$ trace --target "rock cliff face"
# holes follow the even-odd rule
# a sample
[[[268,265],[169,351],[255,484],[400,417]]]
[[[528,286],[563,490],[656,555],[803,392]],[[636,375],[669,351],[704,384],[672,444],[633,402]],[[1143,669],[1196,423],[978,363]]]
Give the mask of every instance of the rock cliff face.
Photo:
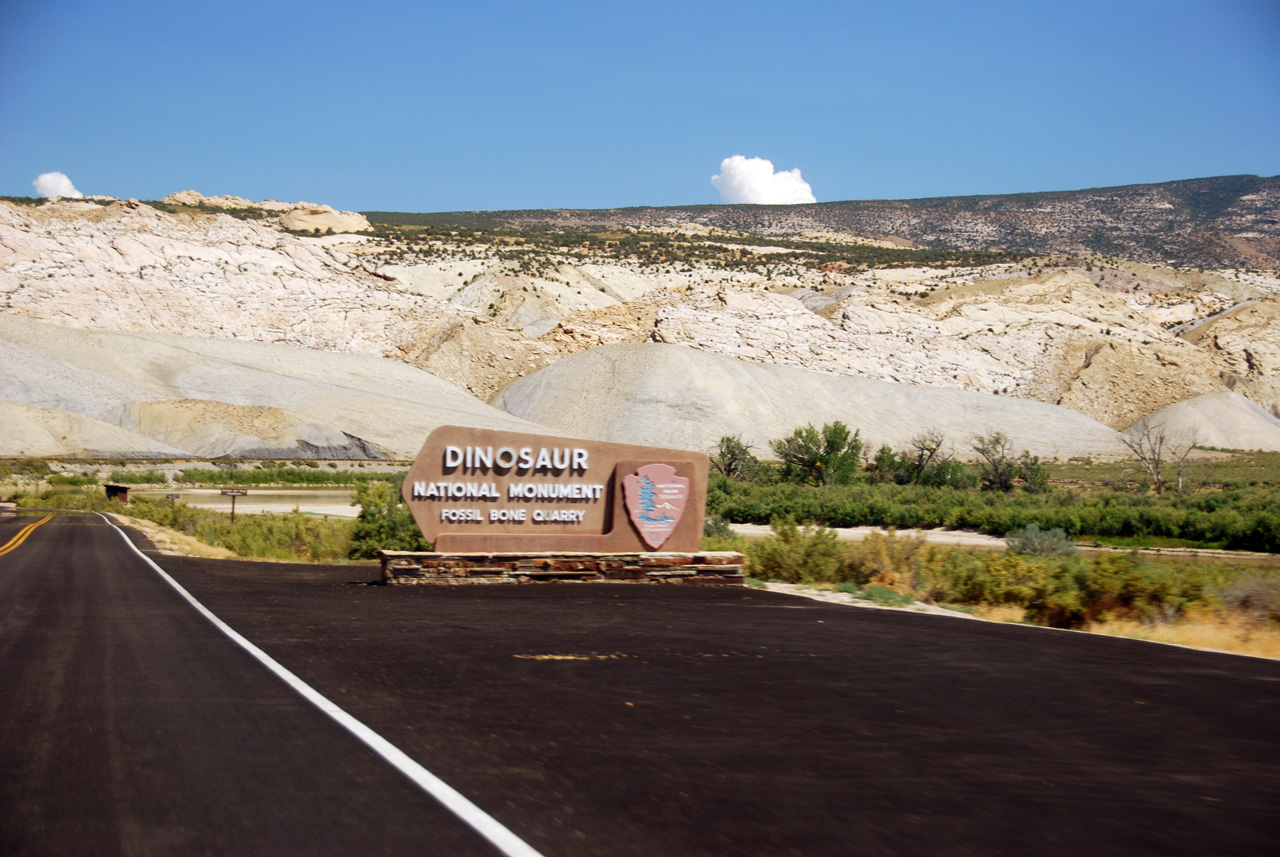
[[[1280,415],[1280,305],[1273,303],[1246,303],[1214,317],[1183,335],[1187,340],[1214,354],[1230,371],[1224,378],[1228,387],[1246,396],[1274,414]]]
[[[980,394],[979,409],[1005,399],[1064,406],[1118,431],[1178,402],[1234,391],[1271,413],[1280,413],[1280,279],[1274,270],[1198,270],[1099,257],[1022,259],[988,254],[957,260],[949,252],[911,268],[836,259],[831,246],[769,238],[795,234],[849,242],[896,210],[917,242],[1006,240],[1000,224],[1017,222],[1055,248],[1089,224],[1112,223],[1138,237],[1160,217],[1183,218],[1254,251],[1271,239],[1277,182],[1260,180],[1005,198],[796,206],[783,211],[744,206],[556,214],[568,223],[606,223],[590,252],[572,251],[573,235],[474,234],[466,229],[400,233],[383,225],[368,235],[301,236],[284,231],[283,218],[299,205],[180,193],[158,205],[80,200],[31,205],[0,202],[0,322],[57,325],[0,346],[8,362],[0,376],[14,423],[59,455],[56,437],[108,439],[83,449],[195,454],[377,457],[413,453],[413,441],[362,417],[289,398],[297,379],[262,362],[256,343],[302,347],[321,357],[393,358],[426,396],[472,403],[452,407],[462,420],[495,419],[454,386],[484,401],[576,354],[628,344],[679,345],[734,366],[775,367],[831,378]],[[193,337],[192,352],[210,356],[208,339],[254,354],[241,379],[254,395],[236,395],[231,352],[217,351],[216,362],[230,374],[213,389],[190,385],[179,339],[156,351],[140,339],[93,340],[138,350],[134,356],[96,352],[72,365],[37,345],[67,328]],[[590,373],[555,376],[616,391],[620,413],[640,432],[633,392]],[[379,396],[349,402],[418,429],[411,408]],[[718,232],[725,225],[760,229],[749,237]],[[662,226],[662,233],[636,234],[635,223]],[[830,211],[859,212],[862,220],[834,218]],[[901,229],[878,243],[903,244]],[[545,215],[508,212],[517,221]],[[715,407],[750,407],[718,399]],[[98,363],[116,366],[107,378]]]
[[[745,360],[898,383],[953,388],[1061,404],[1121,430],[1146,414],[1187,398],[1229,389],[1230,363],[1220,355],[1182,340],[1148,319],[1120,297],[1103,291],[1082,276],[1065,272],[1042,279],[1033,278],[958,287],[921,300],[906,299],[881,290],[857,291],[815,313],[794,297],[747,286],[708,286],[663,295],[619,326],[617,310],[573,316],[546,338],[567,354],[606,342],[651,341],[683,345]]]
[[[372,229],[368,220],[363,214],[347,211],[338,211],[328,205],[304,202],[292,203],[270,200],[256,202],[237,196],[217,196],[207,197],[194,190],[187,190],[167,196],[162,202],[172,205],[230,210],[254,210],[266,213],[278,214],[280,225],[289,230],[313,233],[342,233],[363,232]]]
[[[137,203],[119,203],[86,211],[83,203],[58,203],[34,209],[0,204],[0,311],[75,327],[142,331],[292,344],[322,350],[379,356],[394,354],[432,336],[453,321],[473,314],[469,309],[400,290],[365,266],[360,257],[333,245],[295,237],[266,226],[221,215],[171,215]]]
[[[510,386],[493,403],[525,419],[606,441],[644,438],[652,444],[707,451],[724,435],[738,436],[758,450],[768,450],[768,440],[784,436],[800,425],[840,420],[857,427],[873,449],[884,443],[900,448],[925,430],[938,429],[961,458],[970,456],[973,436],[1001,431],[1019,448],[1040,456],[1113,455],[1123,452],[1116,432],[1067,408],[961,390],[907,385],[804,371],[797,368],[743,361],[683,346],[639,343],[605,345],[571,356]]]

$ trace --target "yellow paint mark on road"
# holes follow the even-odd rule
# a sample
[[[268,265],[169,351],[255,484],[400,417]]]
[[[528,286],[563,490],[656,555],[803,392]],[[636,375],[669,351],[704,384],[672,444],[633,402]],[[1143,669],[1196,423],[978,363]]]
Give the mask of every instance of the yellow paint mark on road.
[[[3,556],[17,549],[29,536],[35,529],[51,520],[53,516],[47,516],[36,522],[28,525],[21,529],[10,541],[0,548],[0,556]]]

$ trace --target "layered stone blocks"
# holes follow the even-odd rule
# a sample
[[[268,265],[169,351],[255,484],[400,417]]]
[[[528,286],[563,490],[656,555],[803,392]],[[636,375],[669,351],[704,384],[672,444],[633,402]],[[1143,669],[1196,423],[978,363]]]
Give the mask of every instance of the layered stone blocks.
[[[388,585],[437,584],[453,585],[476,584],[515,584],[545,582],[591,582],[743,585],[743,554],[732,552],[660,552],[604,553],[568,552],[436,553],[380,551],[383,580]]]

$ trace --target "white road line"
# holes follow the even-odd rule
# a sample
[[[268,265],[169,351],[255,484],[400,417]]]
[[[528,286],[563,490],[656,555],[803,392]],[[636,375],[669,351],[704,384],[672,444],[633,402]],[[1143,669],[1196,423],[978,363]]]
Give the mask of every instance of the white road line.
[[[199,612],[221,631],[297,692],[365,744],[471,827],[508,857],[542,857],[542,855],[457,791],[364,724],[346,712],[303,681],[225,623],[196,599],[132,542],[120,528],[103,516],[108,525],[117,531],[128,546]]]

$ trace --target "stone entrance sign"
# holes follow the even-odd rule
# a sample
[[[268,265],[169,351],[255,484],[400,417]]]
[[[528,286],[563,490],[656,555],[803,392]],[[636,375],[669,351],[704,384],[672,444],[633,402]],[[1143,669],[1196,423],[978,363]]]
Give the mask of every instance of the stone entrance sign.
[[[438,552],[570,551],[574,552],[697,551],[702,533],[708,470],[708,456],[694,452],[444,425],[432,432],[411,468],[401,493],[422,533]]]

